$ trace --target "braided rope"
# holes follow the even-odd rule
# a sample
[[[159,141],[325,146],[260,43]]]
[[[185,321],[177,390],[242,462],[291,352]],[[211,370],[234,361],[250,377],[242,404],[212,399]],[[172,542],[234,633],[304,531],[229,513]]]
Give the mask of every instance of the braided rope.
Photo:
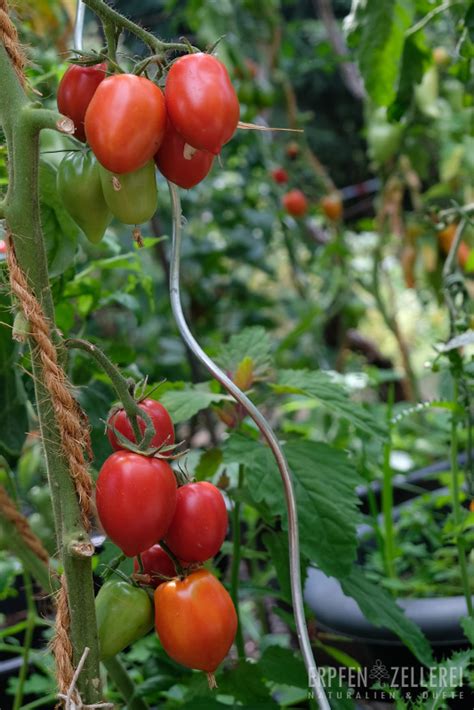
[[[63,695],[67,694],[73,680],[75,671],[72,660],[73,656],[72,644],[68,632],[70,624],[70,616],[68,603],[66,578],[64,574],[61,577],[61,586],[56,596],[56,610],[55,633],[50,645],[55,658],[58,687],[59,693]],[[76,690],[74,701],[78,701],[77,691]]]
[[[48,567],[49,565],[49,555],[39,538],[32,531],[28,521],[19,511],[7,493],[3,486],[0,485],[0,514],[15,526],[15,527],[25,543],[40,560]]]
[[[15,69],[17,76],[24,88],[26,81],[24,74],[24,70],[28,62],[26,55],[19,42],[17,29],[9,17],[8,12],[9,9],[7,0],[0,0],[0,38],[4,45],[7,52],[11,59]]]
[[[90,517],[92,513],[92,481],[87,469],[84,452],[90,450],[89,429],[83,425],[80,407],[71,394],[66,374],[58,362],[57,351],[51,340],[49,325],[40,304],[30,290],[25,276],[17,262],[11,236],[7,235],[8,242],[7,255],[11,289],[18,300],[25,316],[29,323],[32,336],[37,345],[43,368],[44,383],[51,396],[58,426],[63,450],[66,457],[79,499],[83,524],[86,530],[90,530]]]

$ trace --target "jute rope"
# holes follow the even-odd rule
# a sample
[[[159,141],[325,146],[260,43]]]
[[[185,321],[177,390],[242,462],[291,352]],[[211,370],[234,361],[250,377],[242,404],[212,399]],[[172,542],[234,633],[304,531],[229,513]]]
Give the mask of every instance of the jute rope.
[[[69,382],[63,369],[58,362],[57,350],[51,340],[49,324],[38,301],[30,290],[25,276],[17,262],[12,239],[7,235],[7,260],[9,271],[11,290],[18,300],[29,325],[31,334],[37,345],[43,368],[44,383],[51,395],[62,445],[77,492],[81,509],[83,523],[86,530],[90,530],[90,517],[92,513],[92,481],[87,469],[84,452],[90,450],[89,433],[88,428],[84,426],[78,403],[71,395]]]
[[[15,26],[9,17],[8,12],[9,9],[7,0],[0,0],[0,36],[5,48],[11,59],[19,80],[24,87],[26,83],[24,73],[24,69],[27,64],[27,58],[19,42],[18,33]]]
[[[23,540],[36,556],[48,567],[49,565],[49,555],[39,538],[32,531],[28,521],[19,511],[7,493],[3,486],[0,485],[0,514],[14,525]]]
[[[54,636],[51,642],[51,648],[55,657],[58,688],[60,694],[67,694],[72,682],[74,675],[74,668],[72,660],[73,656],[72,644],[69,635],[70,618],[67,594],[67,587],[65,574],[61,575],[61,586],[56,596],[56,609],[55,632]],[[77,703],[78,698],[73,698]]]

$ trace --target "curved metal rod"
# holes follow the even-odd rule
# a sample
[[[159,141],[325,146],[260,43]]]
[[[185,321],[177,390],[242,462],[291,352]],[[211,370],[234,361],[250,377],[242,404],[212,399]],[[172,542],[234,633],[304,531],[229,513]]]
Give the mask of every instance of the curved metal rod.
[[[74,28],[74,48],[80,51],[83,49],[83,33],[85,13],[85,6],[82,0],[78,0],[76,10],[76,14]]]
[[[321,710],[331,710],[322,685],[312,651],[305,620],[300,571],[299,536],[295,498],[291,477],[285,456],[273,431],[264,417],[252,402],[218,366],[207,356],[190,331],[183,313],[180,295],[180,258],[182,214],[178,188],[173,183],[168,182],[172,205],[173,225],[172,251],[170,269],[170,300],[176,323],[183,339],[190,349],[212,375],[242,406],[253,420],[268,443],[277,462],[284,487],[288,516],[289,555],[292,599],[299,645],[309,677]]]

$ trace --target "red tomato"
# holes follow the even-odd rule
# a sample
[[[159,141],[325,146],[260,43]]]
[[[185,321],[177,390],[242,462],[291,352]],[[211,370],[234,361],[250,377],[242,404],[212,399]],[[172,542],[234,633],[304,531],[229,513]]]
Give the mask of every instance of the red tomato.
[[[110,76],[102,82],[92,98],[85,116],[85,130],[88,141],[99,162],[109,171],[119,174],[132,172],[142,167],[151,160],[161,144],[164,135],[166,120],[166,110],[164,98],[160,89],[149,79],[128,74]]]
[[[152,421],[156,432],[150,444],[150,448],[158,448],[164,445],[171,445],[175,443],[174,427],[170,416],[168,412],[160,402],[150,399],[145,399],[137,405],[148,414]],[[135,444],[137,443],[133,431],[132,427],[124,409],[119,409],[116,413],[109,416],[107,423],[115,428],[125,437]],[[107,427],[107,435],[112,448],[116,451],[124,449],[124,447],[118,440],[113,430]],[[139,430],[144,433],[146,426],[143,420],[139,417]]]
[[[219,550],[225,538],[228,525],[227,512],[223,496],[217,487],[212,484],[204,481],[185,485],[178,489],[175,513],[167,532],[165,540],[171,551],[181,560],[188,562],[202,562],[214,556]]]
[[[275,182],[282,184],[288,182],[288,175],[287,171],[283,168],[279,167],[274,169],[271,172],[272,177]]]
[[[141,553],[141,558],[143,565],[143,573],[151,576],[151,585],[155,588],[167,580],[162,577],[176,577],[177,575],[174,563],[168,555],[158,543]],[[134,559],[134,571],[137,572],[140,570],[138,560]]]
[[[106,78],[106,64],[102,63],[91,67],[86,67],[75,65],[70,66],[66,71],[61,80],[58,88],[57,99],[57,103],[59,112],[72,119],[75,125],[75,129],[74,136],[84,142],[86,139],[84,128],[84,119],[86,111],[93,96],[98,86]]]
[[[0,254],[6,254],[7,248],[6,241],[2,239],[0,241]]]
[[[291,141],[291,142],[287,144],[286,151],[288,157],[293,160],[297,157],[300,151],[300,148],[298,143],[294,141]]]
[[[220,61],[211,55],[202,53],[197,53],[181,57],[172,66],[167,76],[165,92],[167,112],[174,126],[188,144],[197,149],[205,150],[217,155],[220,151],[223,145],[231,139],[237,127],[240,109],[236,93],[232,85],[226,68]]]
[[[109,456],[102,466],[96,483],[96,495],[97,509],[100,521],[108,537],[121,548],[125,555],[132,557],[148,549],[165,535],[173,516],[176,503],[176,482],[172,469],[165,461],[125,451],[119,451]]]
[[[173,126],[168,120],[164,138],[159,150],[155,156],[155,161],[157,166],[160,171],[167,179],[181,187],[188,189],[194,186],[203,180],[210,171],[214,158],[212,154],[206,151],[198,150],[192,155],[188,157],[185,156],[185,148],[186,142]]]
[[[155,592],[155,628],[164,649],[171,658],[185,666],[212,674],[227,654],[233,642],[237,628],[237,616],[230,596],[221,583],[208,570],[200,569],[181,580],[177,579],[160,585]]]
[[[302,191],[298,189],[293,189],[285,194],[282,199],[282,203],[285,210],[291,215],[295,217],[303,216],[307,211],[308,207],[308,203],[306,198]]]

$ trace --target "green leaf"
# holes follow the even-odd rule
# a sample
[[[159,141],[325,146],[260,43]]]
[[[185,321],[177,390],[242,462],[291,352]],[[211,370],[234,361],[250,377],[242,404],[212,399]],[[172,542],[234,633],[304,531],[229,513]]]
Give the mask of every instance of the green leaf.
[[[351,13],[346,22],[349,44],[356,52],[359,66],[367,92],[376,105],[389,105],[394,100],[399,79],[401,62],[405,39],[405,33],[412,23],[414,12],[413,3],[409,0],[355,0]]]
[[[363,482],[344,453],[323,443],[304,441],[294,441],[284,447],[294,479],[299,521],[302,553],[315,563],[328,574],[336,576],[347,574],[355,558],[357,545],[356,528],[361,519],[358,508],[359,500],[354,489]]]
[[[269,367],[271,360],[270,356],[271,346],[271,342],[267,331],[262,327],[250,327],[231,337],[228,343],[222,346],[218,351],[215,357],[216,362],[225,370],[233,374],[243,359],[247,357],[251,358],[253,365],[253,373],[258,376],[263,374]]]
[[[188,420],[200,411],[207,408],[211,405],[226,400],[233,400],[230,396],[209,391],[209,386],[206,382],[198,385],[179,390],[169,390],[163,394],[160,398],[161,403],[167,408],[174,423],[177,423]]]
[[[380,586],[368,580],[361,568],[354,566],[349,576],[340,580],[344,593],[353,598],[366,618],[377,627],[382,626],[394,632],[421,662],[427,666],[433,665],[432,651],[426,638],[418,626],[404,615],[402,610],[396,603],[391,595]]]
[[[429,692],[434,701],[430,706],[430,710],[436,710],[445,704],[444,698],[448,697],[467,680],[467,671],[474,655],[471,650],[455,652],[446,660],[434,667],[430,668],[429,685]]]
[[[405,113],[411,104],[414,92],[415,86],[421,82],[424,72],[430,61],[430,53],[426,45],[425,34],[418,32],[407,38],[403,50],[401,62],[401,68],[396,97],[389,107],[387,114],[389,119],[398,121]]]
[[[301,370],[280,370],[277,384],[272,386],[274,390],[280,393],[288,393],[299,394],[322,401],[326,407],[337,415],[346,418],[359,429],[370,434],[384,439],[387,435],[386,424],[361,405],[350,399],[345,388],[334,380],[330,373],[319,371],[311,371],[303,369]]]
[[[262,540],[267,549],[270,553],[282,596],[291,603],[291,579],[289,565],[288,536],[286,532],[278,532],[267,532],[263,535]],[[302,579],[305,577],[302,573]]]
[[[17,596],[17,592],[14,583],[16,576],[21,573],[21,566],[17,560],[9,556],[2,556],[0,558],[0,600],[3,600],[9,597]]]
[[[334,449],[323,443],[298,441],[287,444],[284,448],[292,474],[299,517],[301,552],[329,575],[339,576],[348,574],[355,558],[357,544],[356,527],[360,520],[358,509],[358,500],[355,489],[362,481],[353,468],[344,452]],[[282,518],[283,527],[287,530],[287,516],[281,476],[270,450],[260,443],[234,433],[224,445],[224,463],[236,462],[245,464],[245,480],[256,502],[264,501],[274,515]]]
[[[222,461],[223,455],[220,449],[215,448],[204,452],[201,456],[198,464],[194,472],[194,476],[197,481],[200,481],[210,479],[216,472]]]
[[[304,665],[301,659],[294,654],[292,650],[279,646],[269,646],[264,652],[258,664],[265,679],[274,683],[287,685],[299,688],[308,688],[308,676]]]
[[[279,706],[271,697],[270,692],[263,680],[260,665],[248,662],[241,663],[235,668],[222,674],[219,679],[219,693],[227,694],[232,696],[248,706],[267,708],[278,708]]]
[[[50,164],[44,160],[40,160],[39,167],[39,178],[41,223],[44,236],[47,254],[49,276],[54,277],[60,275],[71,265],[75,256],[80,230],[64,207],[57,192],[56,183],[56,169]]]
[[[474,646],[474,619],[470,617],[463,617],[460,622],[464,632],[465,636],[469,639],[470,643]]]

